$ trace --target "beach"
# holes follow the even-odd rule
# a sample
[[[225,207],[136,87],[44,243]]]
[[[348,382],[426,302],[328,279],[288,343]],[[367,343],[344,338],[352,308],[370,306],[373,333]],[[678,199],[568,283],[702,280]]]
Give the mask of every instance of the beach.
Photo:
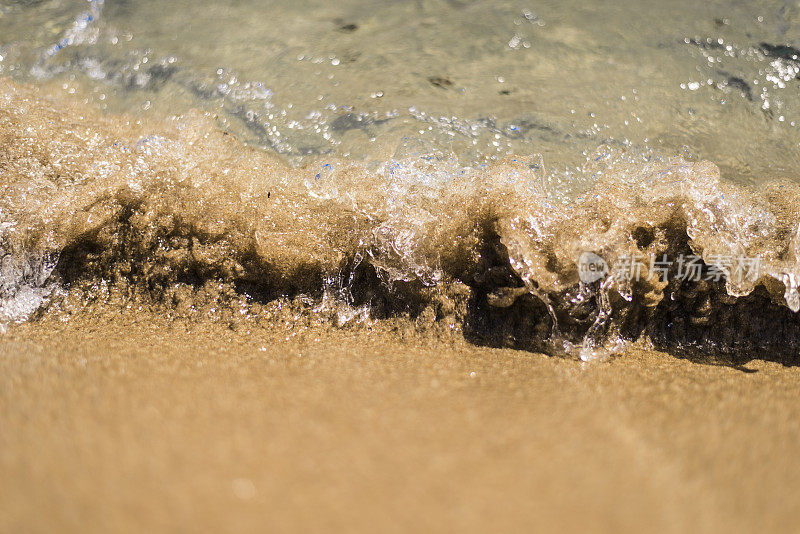
[[[800,40],[796,39],[800,8],[789,2],[539,2],[466,0],[270,2],[43,0],[0,4],[0,532],[521,532],[795,532],[800,521],[800,225]]]
[[[231,330],[212,325],[175,326],[132,313],[112,321],[94,320],[21,328],[3,340],[1,384],[0,529],[7,532],[152,531],[232,532],[245,530],[438,531],[526,530],[534,527],[565,531],[753,531],[791,532],[798,520],[796,443],[798,439],[797,370],[755,360],[741,369],[696,364],[659,353],[637,350],[611,361],[589,364],[520,351],[484,348],[367,327],[349,331],[312,328]]]

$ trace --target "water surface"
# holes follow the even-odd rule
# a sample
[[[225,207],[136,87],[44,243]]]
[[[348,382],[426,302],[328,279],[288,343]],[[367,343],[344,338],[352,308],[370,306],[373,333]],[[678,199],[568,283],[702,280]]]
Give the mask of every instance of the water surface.
[[[798,5],[787,1],[747,2],[632,1],[614,2],[416,1],[268,2],[48,0],[4,3],[0,18],[0,73],[31,82],[55,81],[103,108],[142,115],[165,115],[198,107],[219,113],[220,121],[251,144],[275,150],[298,163],[306,155],[334,154],[365,158],[383,158],[394,151],[452,150],[465,161],[509,153],[526,154],[543,153],[554,168],[574,165],[601,144],[661,148],[714,161],[728,178],[745,182],[797,175],[800,116],[797,45]]]

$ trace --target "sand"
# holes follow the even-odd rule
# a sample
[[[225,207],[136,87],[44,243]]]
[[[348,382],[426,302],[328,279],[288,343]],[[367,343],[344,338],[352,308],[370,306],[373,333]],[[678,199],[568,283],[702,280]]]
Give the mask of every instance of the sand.
[[[319,2],[264,2],[59,0],[0,3],[0,532],[528,532],[796,532],[800,523],[800,370],[800,268],[797,55],[797,9],[788,2],[664,2],[652,0],[521,4],[515,1]],[[609,262],[632,255],[699,254],[709,269],[715,256],[759,257],[765,277],[691,284],[658,281],[587,288],[579,283],[577,260],[587,251]],[[592,362],[470,344],[466,339],[500,346],[558,348],[566,341]],[[733,366],[698,364],[702,358],[749,362]],[[620,336],[639,340],[615,357]],[[689,345],[693,361],[676,358]]]
[[[561,531],[794,531],[800,519],[798,370],[756,360],[739,369],[699,364],[636,348],[624,356],[590,364],[526,352],[479,347],[442,335],[433,336],[375,323],[344,329],[274,326],[231,329],[211,323],[177,323],[131,312],[109,321],[90,316],[13,326],[0,343],[0,531],[5,532],[267,532],[528,531],[539,526]]]

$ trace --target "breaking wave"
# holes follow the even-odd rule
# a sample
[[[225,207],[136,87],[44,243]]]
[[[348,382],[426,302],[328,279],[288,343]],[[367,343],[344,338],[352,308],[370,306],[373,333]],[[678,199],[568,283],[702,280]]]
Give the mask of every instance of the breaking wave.
[[[459,330],[473,342],[600,358],[639,338],[677,354],[702,354],[736,360],[755,356],[797,364],[800,347],[800,187],[786,180],[749,188],[724,182],[715,164],[644,150],[601,147],[567,180],[546,173],[541,157],[507,157],[488,165],[464,166],[451,156],[437,152],[373,163],[328,158],[297,169],[264,152],[247,147],[232,135],[218,129],[212,115],[196,113],[155,124],[100,114],[83,105],[0,79],[0,321],[4,325],[83,306],[89,301],[146,302],[176,316],[229,312],[227,316],[268,314],[270,304],[284,301],[338,324],[367,319],[402,317]],[[609,275],[582,282],[579,258],[588,251],[611,265],[628,258],[697,256],[703,275],[694,280],[679,277],[674,263],[659,277],[653,264],[641,260],[636,279]],[[742,276],[725,258],[757,258],[758,275]]]

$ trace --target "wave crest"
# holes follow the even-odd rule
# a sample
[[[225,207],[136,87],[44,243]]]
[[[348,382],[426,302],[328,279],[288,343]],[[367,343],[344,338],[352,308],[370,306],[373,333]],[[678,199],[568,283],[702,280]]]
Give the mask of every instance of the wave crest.
[[[266,153],[251,149],[215,126],[214,117],[197,113],[150,126],[126,117],[102,116],[84,106],[1,80],[0,85],[0,234],[4,256],[0,278],[2,322],[23,321],[49,302],[55,290],[99,292],[100,282],[127,298],[146,297],[168,306],[184,305],[212,282],[248,304],[302,296],[318,303],[335,301],[382,316],[402,314],[418,316],[433,308],[432,320],[448,320],[475,340],[537,349],[574,351],[589,359],[618,350],[621,341],[646,336],[670,349],[712,348],[726,354],[767,348],[791,354],[800,338],[798,248],[800,244],[800,187],[790,182],[772,182],[755,189],[726,183],[713,163],[643,151],[601,148],[565,180],[546,174],[540,157],[508,157],[484,166],[464,167],[444,154],[399,158],[378,165],[331,158],[297,169]],[[625,257],[693,254],[702,259],[703,269],[721,268],[726,276],[714,283],[659,279],[646,264],[641,280],[606,278],[584,284],[579,278],[579,257],[588,250],[611,264]],[[760,275],[747,278],[719,261],[726,257],[758,258]],[[784,330],[764,333],[748,314],[758,307],[761,317]],[[752,326],[730,334],[728,327],[733,315]]]

